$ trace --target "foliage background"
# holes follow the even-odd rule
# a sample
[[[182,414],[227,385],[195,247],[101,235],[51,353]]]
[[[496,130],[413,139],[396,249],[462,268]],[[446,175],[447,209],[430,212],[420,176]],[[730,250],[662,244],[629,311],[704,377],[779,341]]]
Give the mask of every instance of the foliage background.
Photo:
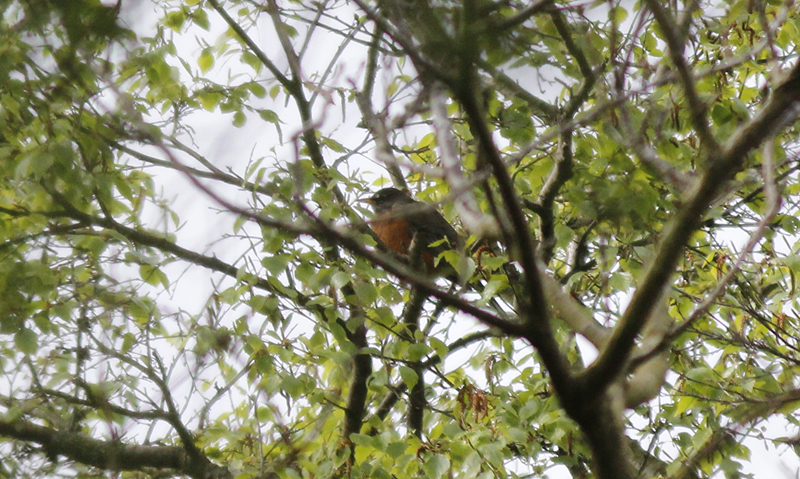
[[[797,172],[796,149],[798,16],[793,2],[423,2],[204,1],[112,3],[39,1],[3,2],[0,83],[0,252],[3,475],[8,477],[105,476],[275,477],[536,477],[547,472],[576,477],[765,477],[754,450],[778,448],[792,478],[797,475]],[[354,201],[389,181],[438,206],[470,240],[491,250],[476,257],[472,249],[447,256],[472,289],[451,288],[382,251],[363,221],[371,215]],[[589,368],[586,355],[592,342],[600,356]]]

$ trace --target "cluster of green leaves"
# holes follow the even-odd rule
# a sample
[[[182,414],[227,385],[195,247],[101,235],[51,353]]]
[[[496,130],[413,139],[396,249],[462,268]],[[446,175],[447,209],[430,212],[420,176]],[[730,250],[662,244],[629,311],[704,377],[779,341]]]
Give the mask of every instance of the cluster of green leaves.
[[[158,325],[159,311],[147,285],[166,286],[169,279],[158,269],[166,254],[146,244],[134,244],[123,235],[132,227],[139,227],[142,206],[153,199],[154,186],[149,173],[120,164],[117,146],[131,137],[120,116],[110,111],[114,88],[108,81],[117,67],[108,58],[112,49],[124,48],[135,35],[117,22],[117,9],[93,0],[74,2],[5,2],[0,31],[2,38],[0,93],[0,149],[3,159],[3,174],[0,180],[0,230],[2,261],[0,280],[4,297],[0,315],[5,419],[31,419],[37,424],[68,429],[71,417],[89,421],[88,433],[107,420],[122,425],[124,417],[105,412],[101,405],[112,398],[124,397],[123,406],[136,411],[151,392],[140,388],[139,364],[120,357],[148,347],[146,338],[163,335]],[[59,465],[49,461],[30,461],[26,445],[7,443],[5,469],[12,476],[55,474]],[[67,398],[94,396],[97,408],[83,406]],[[92,372],[104,365],[109,367],[99,381]],[[108,273],[117,266],[128,275],[113,276]]]

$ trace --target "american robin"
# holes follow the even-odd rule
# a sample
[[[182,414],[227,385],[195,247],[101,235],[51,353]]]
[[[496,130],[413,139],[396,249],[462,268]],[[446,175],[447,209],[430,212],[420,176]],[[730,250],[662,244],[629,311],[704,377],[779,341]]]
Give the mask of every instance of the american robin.
[[[443,252],[458,247],[460,239],[456,231],[435,208],[415,200],[400,190],[390,187],[379,190],[372,196],[362,201],[370,203],[376,216],[370,223],[370,227],[388,248],[401,255],[408,255],[415,234],[423,246],[422,257],[428,273],[446,273],[440,267],[434,268],[435,258]],[[439,266],[443,266],[445,262],[441,262]]]

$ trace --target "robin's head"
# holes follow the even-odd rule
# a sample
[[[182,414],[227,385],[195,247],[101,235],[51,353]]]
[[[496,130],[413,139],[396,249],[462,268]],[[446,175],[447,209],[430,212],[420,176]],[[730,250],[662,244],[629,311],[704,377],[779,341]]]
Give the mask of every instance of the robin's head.
[[[415,203],[415,201],[402,191],[392,187],[388,187],[380,190],[367,199],[361,200],[371,205],[376,214],[388,211],[398,205]]]

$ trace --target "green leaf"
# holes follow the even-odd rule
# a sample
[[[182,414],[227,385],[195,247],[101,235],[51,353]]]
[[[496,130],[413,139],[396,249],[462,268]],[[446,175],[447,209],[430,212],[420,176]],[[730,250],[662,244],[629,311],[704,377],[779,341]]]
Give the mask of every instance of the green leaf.
[[[690,409],[694,408],[698,402],[696,398],[689,396],[684,396],[679,399],[673,413],[673,417],[677,417]]]
[[[618,25],[622,24],[626,20],[628,16],[628,9],[618,6],[617,6],[609,10],[609,18],[613,18],[615,23]]]
[[[266,109],[258,110],[259,116],[264,120],[271,123],[277,124],[282,123],[278,115],[274,111]]]
[[[340,153],[346,153],[347,149],[342,145],[336,141],[330,138],[323,138],[321,142],[335,152]]]
[[[353,284],[355,293],[362,305],[369,305],[373,303],[377,300],[378,296],[377,290],[371,283],[364,281],[358,281]]]
[[[373,438],[367,435],[354,433],[349,436],[350,440],[355,444],[359,446],[366,447],[370,447],[370,448],[374,447],[373,442]]]
[[[406,442],[390,442],[386,447],[386,453],[394,459],[396,459],[405,453],[409,446]]]
[[[137,324],[141,326],[147,326],[150,322],[151,318],[156,311],[153,302],[148,298],[133,298],[127,306],[127,307]]]
[[[293,258],[287,254],[277,254],[272,256],[266,256],[261,259],[261,263],[267,270],[271,275],[276,275],[280,273],[284,272],[289,262]]]
[[[297,398],[301,396],[304,391],[303,382],[300,380],[292,376],[287,376],[282,379],[281,384],[281,389],[282,389],[293,398]]]
[[[44,174],[51,168],[55,161],[55,158],[53,154],[40,148],[25,156],[22,161],[19,162],[15,170],[15,177],[19,179],[32,175],[36,177],[40,177]]]
[[[610,287],[615,291],[627,291],[631,284],[631,279],[629,274],[621,272],[618,272],[611,275],[608,282]]]
[[[163,286],[165,289],[169,288],[169,281],[167,277],[157,266],[144,264],[140,266],[139,271],[140,277],[146,282],[154,286],[159,285]]]
[[[441,454],[435,454],[430,457],[425,458],[422,467],[426,474],[426,477],[432,479],[437,479],[445,475],[450,470],[450,460],[445,456]]]
[[[330,283],[332,287],[338,290],[340,289],[351,281],[351,276],[346,273],[342,271],[337,271],[331,278]]]
[[[136,343],[136,337],[130,333],[125,333],[122,345],[120,349],[120,353],[124,354],[128,353],[131,349]]]
[[[14,343],[19,350],[26,354],[35,354],[38,350],[38,335],[33,331],[26,328],[22,328],[14,335]]]
[[[214,63],[214,57],[209,48],[205,48],[202,52],[200,56],[197,61],[198,65],[203,73],[207,72],[213,67]]]
[[[418,381],[418,376],[416,372],[411,368],[402,364],[399,368],[399,372],[401,377],[403,381],[406,385],[409,391],[414,388]]]
[[[233,125],[238,128],[238,127],[242,127],[246,122],[246,116],[243,111],[240,110],[234,113]]]
[[[441,358],[445,358],[449,352],[449,348],[445,343],[438,339],[434,337],[430,337],[428,340],[430,345],[435,351],[437,355]]]
[[[564,246],[568,245],[575,235],[575,233],[572,229],[565,225],[561,224],[556,224],[554,228],[554,232],[557,240],[557,243]]]
[[[486,285],[481,293],[481,299],[484,303],[495,297],[498,292],[499,291],[507,286],[507,280],[504,278],[497,278],[489,281]]]
[[[430,347],[425,344],[419,343],[415,343],[408,346],[408,359],[411,361],[419,361],[432,351]]]
[[[280,85],[275,85],[270,89],[269,94],[272,99],[275,99],[280,91],[281,88]]]
[[[252,53],[248,51],[244,51],[241,58],[244,63],[252,67],[257,73],[261,71],[263,65],[261,61],[257,56]]]
[[[267,96],[267,92],[264,86],[259,83],[255,82],[250,82],[252,83],[247,84],[248,89],[258,98],[263,98]]]
[[[205,10],[200,7],[193,12],[191,17],[194,23],[200,27],[204,30],[208,31],[210,27],[210,23],[207,14]],[[196,3],[200,0],[192,0]],[[191,2],[186,4],[191,5]]]
[[[186,19],[186,17],[183,11],[173,11],[168,13],[164,21],[165,25],[178,33],[180,31],[183,24]]]

